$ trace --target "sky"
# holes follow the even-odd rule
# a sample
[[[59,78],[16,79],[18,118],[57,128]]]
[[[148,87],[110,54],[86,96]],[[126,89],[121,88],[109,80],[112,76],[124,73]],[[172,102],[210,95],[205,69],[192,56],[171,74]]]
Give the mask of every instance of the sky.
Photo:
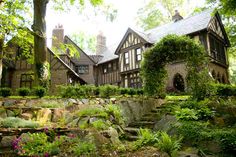
[[[137,13],[138,9],[144,6],[149,0],[105,0],[105,3],[108,3],[118,10],[116,19],[112,22],[107,21],[104,16],[92,16],[93,11],[91,8],[89,12],[86,12],[88,16],[81,16],[77,10],[73,9],[69,12],[64,13],[60,13],[52,9],[52,5],[50,2],[47,9],[47,13],[46,17],[47,23],[47,29],[48,45],[50,48],[52,35],[52,30],[56,25],[61,24],[63,25],[65,31],[65,35],[70,35],[77,32],[83,32],[90,35],[97,35],[101,31],[106,36],[107,40],[107,45],[115,45],[122,40],[122,38],[128,28],[129,27],[138,29],[136,22]],[[197,6],[203,6],[205,1],[206,0],[187,0],[190,2],[186,5],[186,9],[190,9]],[[179,10],[179,11],[181,15],[181,10]]]

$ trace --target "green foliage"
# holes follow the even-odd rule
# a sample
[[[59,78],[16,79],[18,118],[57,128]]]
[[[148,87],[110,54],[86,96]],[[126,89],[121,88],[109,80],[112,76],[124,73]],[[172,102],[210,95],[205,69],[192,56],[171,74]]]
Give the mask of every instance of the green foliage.
[[[23,96],[24,97],[29,95],[31,91],[30,89],[26,87],[22,87],[22,88],[17,89],[17,94],[18,92],[19,96]]]
[[[236,96],[236,87],[232,85],[222,84],[211,84],[211,86],[213,86],[216,90],[217,92],[215,93],[219,96]]]
[[[5,97],[11,96],[12,92],[13,91],[9,88],[5,87],[6,88],[0,88],[0,96]]]
[[[170,136],[165,132],[161,132],[160,134],[160,138],[157,143],[156,145],[161,151],[165,152],[171,157],[173,157],[177,155],[177,151],[181,148],[181,144],[182,138],[177,139]]]
[[[184,108],[176,107],[175,110],[175,115],[178,120],[186,120],[184,121],[192,120],[196,120],[198,119],[197,114],[197,113],[194,109]]]
[[[105,108],[106,113],[108,113],[108,115],[112,115],[114,119],[113,119],[112,123],[114,124],[118,124],[120,125],[124,124],[124,120],[121,112],[121,108],[119,106],[112,104],[108,104],[110,105],[106,105]]]
[[[75,155],[78,156],[84,155],[89,156],[94,154],[96,150],[96,147],[94,143],[89,142],[85,141],[82,141],[78,143],[77,144],[73,149]]]
[[[109,128],[109,124],[107,123],[103,120],[99,119],[100,120],[97,120],[93,122],[91,122],[92,127],[93,127],[98,130],[105,130]]]
[[[182,121],[180,125],[175,127],[177,127],[177,129],[178,133],[182,136],[183,136],[184,141],[188,141],[192,143],[193,144],[195,144],[204,139],[206,139],[205,133],[204,135],[203,133],[204,131],[208,131],[207,130],[208,123],[204,123],[193,121]]]
[[[1,126],[5,128],[35,128],[39,126],[40,125],[36,122],[30,121],[31,120],[26,120],[14,117],[8,117],[2,120],[4,121],[1,122]]]
[[[40,98],[41,98],[46,95],[47,91],[46,88],[39,86],[34,88],[35,95],[39,97]]]
[[[189,89],[194,98],[198,100],[204,99],[204,97],[211,95],[211,90],[209,90],[208,86],[210,82],[210,78],[206,69],[208,61],[203,47],[198,43],[188,37],[184,36],[171,35],[167,35],[158,43],[152,48],[147,50],[144,54],[144,59],[142,63],[141,74],[144,84],[144,93],[150,96],[163,97],[165,94],[165,80],[167,73],[165,69],[165,65],[173,61],[186,59],[186,68],[188,72],[187,80]]]
[[[51,102],[47,103],[40,104],[36,107],[49,108],[63,108],[64,106],[64,104],[62,103],[49,103]]]
[[[181,103],[180,102],[180,107],[186,109],[188,109],[192,111],[196,117],[196,118],[191,119],[194,120],[192,119],[199,120],[207,120],[211,119],[214,115],[214,114],[210,109],[208,106],[208,104],[211,102],[207,99],[206,99],[202,101],[197,101],[191,100]],[[179,113],[181,109],[179,108],[180,109],[179,111]],[[181,114],[180,112],[179,114]],[[185,120],[187,120],[186,118]]]
[[[135,149],[137,149],[143,146],[152,145],[154,145],[158,140],[159,133],[156,133],[156,134],[152,132],[152,131],[148,129],[143,129],[141,127],[138,133],[138,139],[139,140],[135,141],[134,146],[135,144]]]
[[[173,12],[176,8],[177,6],[178,8],[180,7],[182,8],[184,3],[186,1],[182,0],[178,0],[174,1],[168,0],[152,0],[148,2],[148,3],[138,10],[137,15],[137,24],[146,30],[154,28],[160,25],[171,21],[172,20],[171,17],[173,16],[174,12]],[[163,14],[163,9],[166,14],[167,12],[167,16]]]
[[[231,128],[233,129],[228,129],[214,130],[212,133],[215,139],[217,139],[220,143],[220,145],[224,153],[234,154],[235,156],[236,150],[236,132],[235,128]]]
[[[104,110],[103,108],[93,107],[88,107],[90,108],[85,108],[78,111],[77,115],[80,117],[85,116],[94,116],[107,118],[108,116],[108,115]]]
[[[109,85],[103,85],[105,86],[100,86],[99,89],[99,93],[100,97],[105,98],[109,98],[110,96],[114,96],[118,94],[118,87],[117,86]]]

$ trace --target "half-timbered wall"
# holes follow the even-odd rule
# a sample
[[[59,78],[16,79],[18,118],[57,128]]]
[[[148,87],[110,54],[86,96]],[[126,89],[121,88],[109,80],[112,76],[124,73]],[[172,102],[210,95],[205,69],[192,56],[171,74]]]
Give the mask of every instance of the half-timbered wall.
[[[100,85],[109,84],[114,85],[118,85],[116,86],[120,85],[120,77],[119,70],[118,59],[116,59],[102,64],[99,64],[97,67],[97,84]]]

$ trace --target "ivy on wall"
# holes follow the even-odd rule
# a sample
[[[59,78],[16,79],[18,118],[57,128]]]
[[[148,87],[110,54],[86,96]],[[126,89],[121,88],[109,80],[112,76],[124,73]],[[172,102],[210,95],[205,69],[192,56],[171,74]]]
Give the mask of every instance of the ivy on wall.
[[[211,90],[207,87],[211,81],[210,77],[208,73],[208,58],[206,53],[204,49],[200,44],[186,36],[168,35],[159,42],[154,46],[146,51],[144,54],[144,58],[142,62],[141,75],[143,80],[144,86],[144,92],[150,96],[161,97],[165,96],[165,81],[167,74],[167,72],[165,68],[166,64],[170,63],[177,60],[185,60],[186,65],[186,69],[188,73],[187,78],[187,83],[188,89],[191,93],[194,98],[198,99],[202,99],[211,93]]]

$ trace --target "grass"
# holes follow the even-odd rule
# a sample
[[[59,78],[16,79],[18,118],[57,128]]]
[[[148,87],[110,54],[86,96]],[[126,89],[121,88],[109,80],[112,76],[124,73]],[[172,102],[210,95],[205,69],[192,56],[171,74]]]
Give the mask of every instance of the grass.
[[[190,98],[190,95],[174,96],[168,95],[167,95],[165,99],[168,100],[172,101],[177,100],[186,100]]]

